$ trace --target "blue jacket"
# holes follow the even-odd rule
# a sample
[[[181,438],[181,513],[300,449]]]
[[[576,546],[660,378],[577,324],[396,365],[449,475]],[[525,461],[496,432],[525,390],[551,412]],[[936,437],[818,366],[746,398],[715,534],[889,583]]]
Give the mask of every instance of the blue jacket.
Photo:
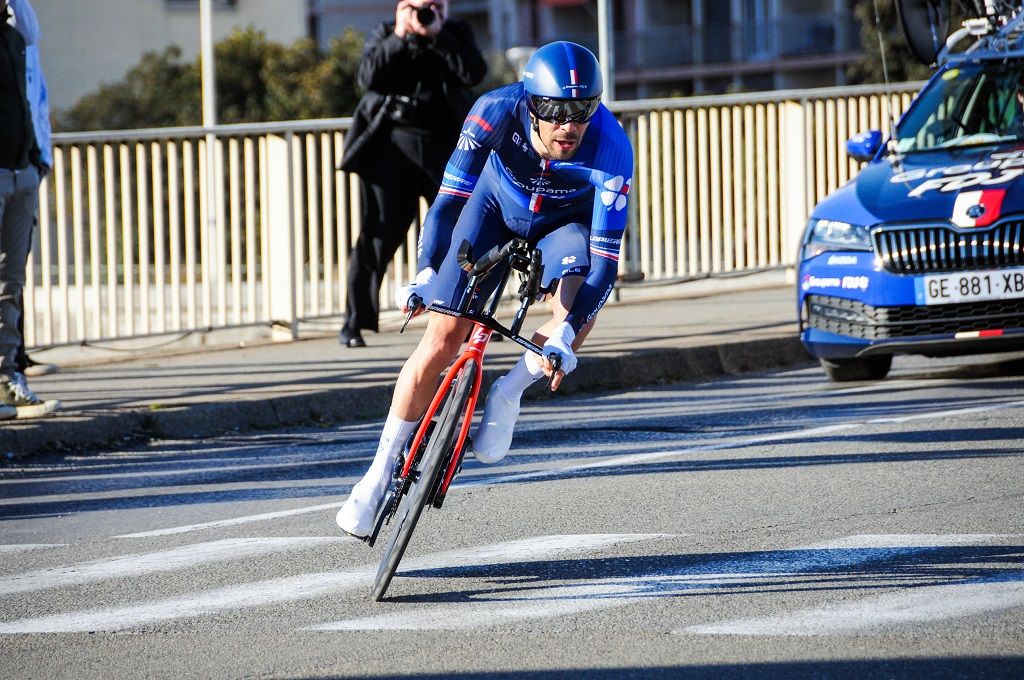
[[[15,25],[26,41],[26,96],[30,105],[36,142],[40,152],[40,161],[49,170],[53,164],[51,140],[51,127],[49,114],[48,93],[43,72],[41,67],[38,47],[40,35],[39,21],[29,0],[9,0],[9,6],[15,18]]]

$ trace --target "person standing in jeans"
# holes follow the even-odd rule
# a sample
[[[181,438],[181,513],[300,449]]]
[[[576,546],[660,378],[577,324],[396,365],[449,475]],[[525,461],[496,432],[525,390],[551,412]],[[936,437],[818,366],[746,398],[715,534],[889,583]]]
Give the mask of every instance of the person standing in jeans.
[[[44,178],[53,166],[48,97],[48,92],[40,61],[39,50],[40,29],[38,20],[29,0],[7,0],[16,20],[16,27],[26,40],[26,63],[27,97],[31,110],[35,137],[40,154],[39,170]],[[19,332],[21,339],[16,358],[17,369],[27,377],[35,377],[55,373],[59,368],[54,364],[37,362],[26,353],[24,325],[25,319],[24,308],[24,299],[21,304],[22,313],[19,323]]]
[[[467,23],[448,18],[448,0],[402,0],[397,4],[394,22],[381,22],[368,37],[357,68],[358,81],[366,91],[357,107],[340,169],[360,175],[362,229],[349,257],[346,318],[339,337],[342,346],[365,347],[362,330],[378,331],[379,293],[386,267],[402,243],[417,211],[420,196],[431,202],[439,189],[446,162],[458,139],[464,117],[473,103],[468,89],[484,80],[486,64]]]
[[[21,305],[32,230],[38,207],[38,199],[40,155],[33,128],[31,109],[27,97],[26,58],[26,40],[15,26],[17,18],[10,10],[7,0],[0,0],[0,404],[4,407],[0,417],[31,417],[48,414],[60,406],[56,401],[44,402],[31,391],[16,363],[17,350],[22,341],[18,326],[22,312]]]

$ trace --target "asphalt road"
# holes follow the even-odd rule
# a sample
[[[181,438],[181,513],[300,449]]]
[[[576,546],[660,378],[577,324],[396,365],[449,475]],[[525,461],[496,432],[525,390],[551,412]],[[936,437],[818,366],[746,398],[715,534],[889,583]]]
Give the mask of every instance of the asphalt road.
[[[274,432],[209,441],[157,442],[137,448],[72,457],[38,458],[0,468],[0,654],[5,678],[405,676],[458,678],[493,677],[1023,677],[1024,663],[1024,358],[990,357],[944,362],[902,359],[885,382],[834,386],[814,369],[527,403],[510,457],[496,467],[468,461],[442,511],[425,513],[386,602],[372,603],[368,594],[379,551],[338,535],[334,511],[373,453],[377,425]]]

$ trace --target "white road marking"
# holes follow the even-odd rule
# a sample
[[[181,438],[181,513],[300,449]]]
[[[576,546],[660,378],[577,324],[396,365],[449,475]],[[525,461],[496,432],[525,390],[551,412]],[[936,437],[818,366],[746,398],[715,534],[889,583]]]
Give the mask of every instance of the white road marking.
[[[469,480],[451,485],[455,488],[557,476],[576,471],[605,467],[615,467],[646,463],[664,459],[704,452],[752,446],[860,428],[866,425],[881,424],[896,424],[919,419],[938,419],[1011,408],[1024,407],[1024,399],[975,407],[954,409],[893,417],[884,417],[780,432],[735,440],[699,445],[687,448],[626,455],[570,466]]]
[[[306,574],[220,588],[132,606],[87,610],[0,623],[0,633],[82,632],[119,630],[154,622],[185,618],[214,613],[229,609],[253,607],[309,599],[369,585],[376,572],[376,565],[346,571]],[[441,553],[403,561],[400,573],[414,569],[434,569],[473,565],[516,563],[528,561],[533,558],[548,558],[571,553],[601,550],[616,544],[665,538],[660,534],[609,534],[605,535],[576,535],[535,537],[463,550]]]
[[[614,457],[599,461],[522,473],[489,475],[457,482],[451,486],[456,489],[468,487],[558,476],[591,468],[611,467],[647,463],[663,459],[698,453],[751,446],[854,429],[873,424],[892,424],[921,419],[945,418],[1024,406],[1024,400],[996,403],[971,408],[936,411],[897,417],[888,417],[819,426],[702,445],[685,448]],[[116,538],[144,538],[176,534],[305,514],[340,507],[343,501],[333,503],[310,506],[277,512],[264,513],[221,520],[121,535]]]
[[[222,527],[281,518],[321,511],[336,508],[340,508],[344,501],[332,502],[332,503],[301,507],[288,510],[271,512],[194,524],[149,531],[140,532],[116,536],[113,538],[146,538],[171,535],[206,529]]]
[[[5,544],[0,546],[0,554],[15,553],[57,547],[63,547],[64,544]]]
[[[995,544],[1008,540],[1019,541],[1024,535],[1020,534],[886,534],[884,535],[855,535],[814,544],[807,547],[811,549],[860,549],[883,548],[968,546]]]
[[[280,551],[300,549],[355,539],[347,539],[339,537],[289,537],[285,538],[241,538],[221,540],[184,546],[152,553],[126,555],[104,560],[46,569],[0,578],[0,595],[28,592],[117,578],[129,578],[152,573],[165,572],[194,567],[204,564],[253,557]]]
[[[197,475],[207,475],[231,472],[264,472],[272,470],[296,468],[313,468],[319,466],[337,465],[343,461],[339,459],[336,450],[323,453],[303,452],[303,459],[291,462],[259,462],[205,467],[195,466],[157,470],[145,470],[126,472],[104,472],[85,466],[67,466],[66,471],[73,473],[51,476],[41,476],[30,481],[47,483],[64,482],[91,482],[123,479],[150,478],[154,476],[165,477],[175,477]],[[373,447],[366,446],[366,456],[346,457],[344,462],[370,461],[377,445],[375,441]],[[6,485],[25,484],[28,480],[18,477],[0,479],[0,486]],[[137,463],[125,463],[126,467]],[[77,470],[81,474],[72,474]],[[84,496],[88,494],[78,494]]]
[[[901,625],[943,620],[997,612],[1024,606],[1024,571],[1018,570],[987,578],[969,580],[958,583],[912,588],[855,602],[801,610],[778,616],[735,620],[689,627],[677,632],[705,634],[806,636],[843,634],[892,628]]]
[[[317,597],[346,590],[360,585],[373,576],[375,569],[366,568],[355,571],[320,573],[266,580],[251,584],[230,586],[195,594],[149,602],[135,606],[88,610],[0,623],[0,634],[113,631],[155,622],[186,618],[215,613],[227,609],[252,607]]]
[[[635,594],[636,585],[629,583],[606,583],[548,588],[525,594],[518,598],[490,600],[452,604],[372,617],[326,623],[310,627],[308,630],[330,631],[335,630],[458,630],[473,629],[517,621],[577,614],[609,607],[608,597],[628,597]]]
[[[309,628],[313,630],[431,630],[470,629],[497,625],[520,620],[573,615],[674,596],[721,592],[725,588],[734,593],[739,591],[762,592],[766,579],[785,579],[787,586],[802,588],[808,579],[819,586],[822,574],[908,556],[933,547],[973,545],[998,542],[1007,537],[991,534],[974,535],[929,535],[853,536],[812,547],[776,551],[643,574],[527,589],[499,585],[481,589],[474,601],[406,609],[377,616],[323,623]],[[961,608],[988,606],[992,600],[987,592],[964,604]]]

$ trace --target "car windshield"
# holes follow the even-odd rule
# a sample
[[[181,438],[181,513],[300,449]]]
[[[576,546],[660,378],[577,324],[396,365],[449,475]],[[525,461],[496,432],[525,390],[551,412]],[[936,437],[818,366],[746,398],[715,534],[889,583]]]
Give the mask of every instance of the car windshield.
[[[914,105],[900,123],[897,130],[897,151],[907,153],[947,148],[995,144],[1024,139],[1024,63],[1003,63],[983,62],[956,66],[943,72],[922,91]]]

